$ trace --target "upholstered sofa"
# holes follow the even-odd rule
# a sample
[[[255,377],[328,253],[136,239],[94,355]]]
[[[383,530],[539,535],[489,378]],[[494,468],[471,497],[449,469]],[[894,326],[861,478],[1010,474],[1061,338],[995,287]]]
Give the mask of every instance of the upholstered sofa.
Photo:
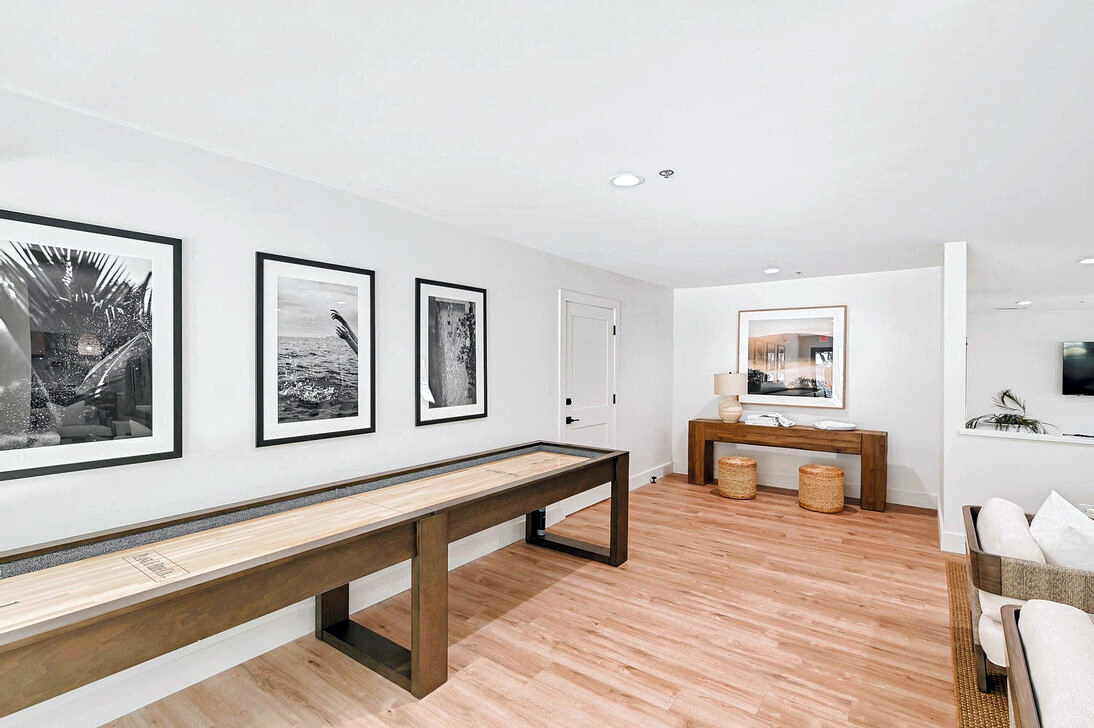
[[[1069,606],[1041,600],[1030,600],[1023,607],[1007,606],[1001,610],[1008,665],[1008,689],[1011,723],[1016,728],[1088,728],[1094,725],[1094,616]]]
[[[1073,606],[1085,612],[1094,612],[1094,572],[1062,567],[1004,555],[989,553],[982,549],[977,530],[977,519],[981,510],[979,506],[965,506],[963,510],[968,554],[969,594],[972,638],[976,660],[978,685],[981,691],[987,691],[987,679],[989,664],[1002,671],[1007,667],[1007,655],[1002,623],[1002,610],[1007,606],[1019,606],[1029,599],[1041,599]],[[1027,521],[1033,518],[1027,514]]]

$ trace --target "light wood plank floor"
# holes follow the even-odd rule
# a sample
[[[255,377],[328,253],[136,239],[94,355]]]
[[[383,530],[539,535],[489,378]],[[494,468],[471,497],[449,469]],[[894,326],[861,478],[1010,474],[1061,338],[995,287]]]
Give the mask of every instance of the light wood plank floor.
[[[674,475],[631,493],[630,561],[617,569],[518,543],[451,572],[449,682],[421,702],[311,636],[302,638],[113,722],[117,728],[160,726],[565,726],[916,726],[955,726],[944,562],[951,557],[937,550],[936,518],[923,512],[847,510],[834,516],[801,511],[792,496],[762,492],[755,501],[729,501]],[[407,645],[409,600],[404,594],[355,615],[360,622]],[[607,501],[568,518],[556,531],[594,541],[606,537]]]

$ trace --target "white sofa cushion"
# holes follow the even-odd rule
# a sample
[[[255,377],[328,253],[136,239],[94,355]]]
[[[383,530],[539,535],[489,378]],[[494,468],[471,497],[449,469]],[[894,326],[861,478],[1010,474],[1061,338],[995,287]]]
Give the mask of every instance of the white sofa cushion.
[[[990,498],[982,506],[976,519],[976,529],[981,549],[986,553],[1037,562],[1045,564],[1045,558],[1030,532],[1030,526],[1021,507],[1010,501],[1000,498]]]
[[[1030,527],[1032,537],[1040,548],[1049,564],[1094,572],[1094,521],[1053,490],[1036,514]]]
[[[1094,624],[1086,613],[1071,606],[1040,600],[1031,600],[1021,609],[1018,625],[1043,728],[1091,728],[1094,723]]]
[[[1002,607],[1010,605],[1021,606],[1025,604],[1024,600],[1016,599],[1005,597],[982,590],[978,590],[981,611],[995,621],[1001,623],[1002,618],[1001,613]]]
[[[1006,658],[1005,640],[1001,622],[992,619],[986,614],[982,614],[978,623],[978,634],[981,645],[989,661],[1000,667],[1006,667],[1007,663]]]

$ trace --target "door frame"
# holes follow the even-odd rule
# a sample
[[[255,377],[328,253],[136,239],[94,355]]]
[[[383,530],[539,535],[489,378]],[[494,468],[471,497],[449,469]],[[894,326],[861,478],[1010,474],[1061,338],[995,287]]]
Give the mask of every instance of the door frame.
[[[566,380],[567,349],[566,304],[570,302],[611,309],[613,313],[613,323],[615,334],[612,339],[614,369],[612,373],[617,399],[619,394],[620,349],[619,340],[622,333],[621,318],[621,304],[619,300],[559,288],[558,319],[559,323],[558,336],[559,345],[558,354],[559,365],[556,392],[558,437],[560,442],[565,442],[565,427],[564,423],[566,408],[564,395]],[[610,441],[606,446],[613,449],[616,445],[617,436],[616,429],[616,402],[609,408],[609,433]]]

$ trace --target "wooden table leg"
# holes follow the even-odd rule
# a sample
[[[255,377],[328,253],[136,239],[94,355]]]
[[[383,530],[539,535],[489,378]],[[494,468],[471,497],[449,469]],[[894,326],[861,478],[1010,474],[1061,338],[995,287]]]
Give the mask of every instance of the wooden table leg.
[[[448,674],[447,648],[448,644],[448,518],[445,512],[417,521],[417,550],[412,562],[411,613],[411,669],[410,692],[417,698],[422,698],[446,682]]]
[[[316,637],[385,677],[420,699],[446,682],[448,673],[447,649],[448,643],[448,518],[446,512],[416,521],[416,549],[412,558],[411,613],[411,645],[408,649],[353,621],[349,615],[349,586],[344,585],[316,596]]]
[[[611,488],[610,542],[608,547],[561,535],[552,534],[546,531],[546,509],[539,509],[526,514],[526,532],[525,541],[530,544],[619,567],[628,559],[629,478],[629,453],[623,453],[616,458]]]
[[[713,460],[714,454],[714,443],[706,439],[703,423],[692,420],[689,424],[688,459],[688,483],[703,485],[712,481],[714,466]]]
[[[869,434],[863,433],[861,443],[861,505],[864,510],[884,511],[886,506],[887,492],[887,439],[885,435]]]
[[[613,566],[619,566],[628,559],[629,499],[629,454],[623,454],[616,460],[615,471],[612,483],[609,559],[608,563]]]
[[[323,640],[323,632],[340,622],[349,618],[349,585],[346,584],[316,596],[316,612],[315,635],[317,639]]]

